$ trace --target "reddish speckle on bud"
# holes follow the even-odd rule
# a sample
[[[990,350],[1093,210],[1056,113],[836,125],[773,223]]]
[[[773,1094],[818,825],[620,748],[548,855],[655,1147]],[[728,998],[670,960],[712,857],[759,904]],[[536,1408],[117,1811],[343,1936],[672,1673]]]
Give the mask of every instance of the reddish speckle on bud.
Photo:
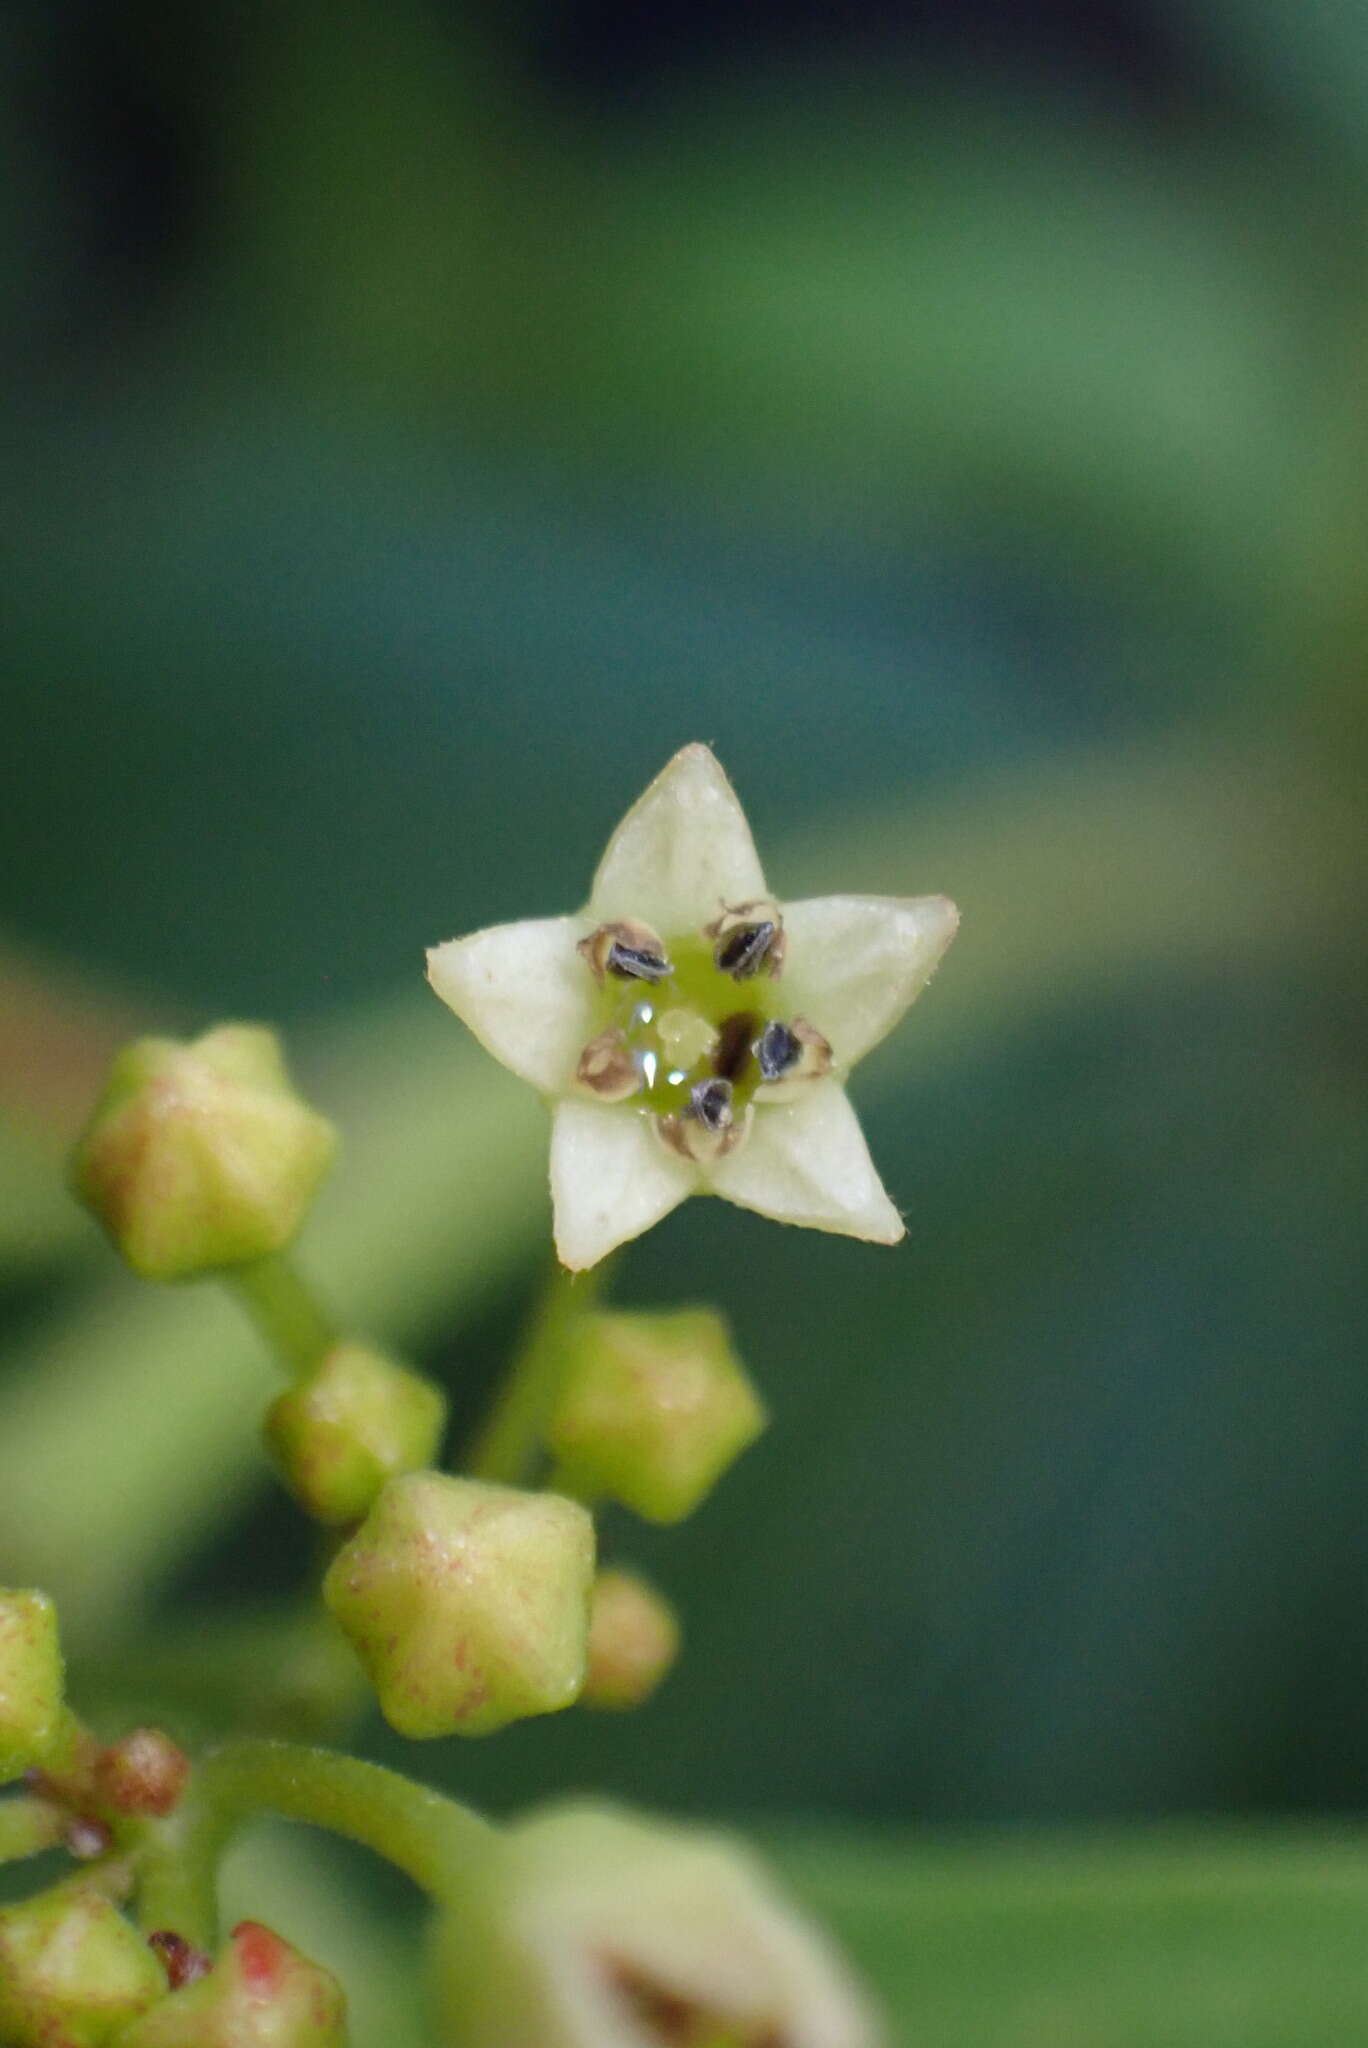
[[[336,1555],[324,1580],[324,1600],[350,1640],[377,1691],[381,1708],[393,1728],[413,1738],[485,1734],[515,1719],[566,1708],[578,1697],[584,1677],[594,1553],[594,1523],[583,1507],[565,1498],[420,1471],[390,1481],[359,1531]]]
[[[95,1789],[101,1802],[118,1813],[163,1817],[171,1813],[179,1802],[189,1772],[188,1759],[173,1741],[158,1729],[138,1729],[101,1751],[95,1766]]]
[[[163,1963],[170,1990],[178,1990],[197,1982],[208,1974],[212,1966],[211,1958],[173,1930],[156,1930],[147,1937],[149,1946]]]
[[[133,1269],[147,1279],[170,1281],[253,1262],[281,1250],[294,1236],[333,1157],[337,1139],[332,1127],[293,1092],[276,1035],[262,1027],[228,1023],[189,1043],[146,1037],[123,1049],[111,1067],[106,1088],[72,1154],[71,1185]]]
[[[239,1971],[244,1986],[255,1995],[265,1998],[274,1995],[279,1988],[288,1956],[288,1951],[283,1941],[268,1928],[256,1921],[244,1920],[234,1927],[231,1938],[235,1944]]]
[[[0,2040],[9,2048],[101,2048],[166,1995],[165,1974],[139,1934],[111,1900],[87,1880],[76,1879],[0,1911]]]
[[[213,1963],[171,1931],[150,1937],[172,1979],[172,1992],[117,2037],[118,2048],[346,2048],[345,1996],[334,1978],[259,1921],[240,1921]],[[178,1980],[171,1972],[185,1971]]]

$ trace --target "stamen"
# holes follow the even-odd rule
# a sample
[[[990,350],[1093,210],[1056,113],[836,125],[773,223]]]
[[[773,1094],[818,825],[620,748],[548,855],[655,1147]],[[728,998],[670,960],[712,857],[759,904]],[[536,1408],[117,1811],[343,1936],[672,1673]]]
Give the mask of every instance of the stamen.
[[[607,971],[622,979],[638,979],[654,982],[664,981],[671,972],[670,963],[664,955],[645,948],[628,946],[616,939],[609,948],[606,963]]]
[[[776,1082],[800,1060],[802,1049],[796,1034],[783,1021],[775,1020],[766,1026],[756,1047],[756,1054],[763,1079],[767,1082]]]
[[[749,978],[756,973],[770,951],[778,929],[772,920],[764,920],[754,925],[740,927],[719,944],[714,955],[717,968],[738,980]]]
[[[625,920],[604,924],[578,943],[577,949],[586,960],[598,981],[602,983],[606,972],[621,980],[642,980],[653,983],[667,979],[672,968],[659,937],[651,928],[635,921]]]
[[[738,981],[751,978],[763,967],[770,976],[777,976],[781,970],[785,952],[785,938],[781,916],[775,903],[763,901],[725,907],[721,916],[706,928],[705,935],[714,941],[714,963],[717,969]]]
[[[768,1024],[755,1049],[768,1100],[781,1099],[797,1086],[819,1078],[831,1072],[833,1057],[830,1042],[799,1016],[789,1024],[777,1019]]]
[[[731,1081],[721,1078],[711,1078],[695,1085],[691,1090],[689,1103],[682,1115],[698,1122],[711,1134],[726,1130],[733,1122],[732,1093]]]
[[[586,1045],[580,1057],[576,1072],[577,1081],[604,1101],[613,1102],[625,1100],[637,1092],[642,1084],[643,1072],[627,1043],[625,1033],[620,1029],[609,1029],[599,1034]]]
[[[753,1116],[753,1107],[747,1103],[741,1116],[736,1117],[730,1082],[715,1078],[696,1083],[690,1091],[690,1099],[681,1111],[658,1116],[654,1124],[662,1141],[681,1156],[703,1165],[726,1156],[746,1138]]]

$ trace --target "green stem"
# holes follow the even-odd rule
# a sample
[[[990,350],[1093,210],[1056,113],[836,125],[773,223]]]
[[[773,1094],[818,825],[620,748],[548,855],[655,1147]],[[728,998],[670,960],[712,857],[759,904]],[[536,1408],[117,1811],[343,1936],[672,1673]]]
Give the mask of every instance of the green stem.
[[[0,1801],[0,1863],[22,1859],[52,1847],[62,1840],[67,1818],[57,1807],[36,1796],[18,1795]]]
[[[588,1275],[572,1275],[556,1262],[524,1340],[496,1396],[493,1408],[467,1455],[466,1468],[475,1477],[514,1485],[527,1479],[537,1455],[562,1364],[566,1339],[574,1321],[595,1303],[609,1261],[605,1260]]]
[[[314,1368],[328,1349],[336,1342],[337,1332],[313,1291],[287,1256],[278,1253],[241,1267],[227,1276],[254,1321],[289,1372],[301,1378]]]
[[[493,1827],[469,1809],[388,1769],[331,1751],[278,1742],[242,1740],[210,1754],[198,1768],[182,1812],[163,1824],[142,1868],[138,1912],[144,1929],[171,1928],[200,1947],[213,1948],[216,1937],[216,1870],[230,1835],[246,1820],[266,1813],[306,1822],[364,1846],[394,1865],[436,1900],[450,1901],[465,1894],[499,1851],[499,1836]]]

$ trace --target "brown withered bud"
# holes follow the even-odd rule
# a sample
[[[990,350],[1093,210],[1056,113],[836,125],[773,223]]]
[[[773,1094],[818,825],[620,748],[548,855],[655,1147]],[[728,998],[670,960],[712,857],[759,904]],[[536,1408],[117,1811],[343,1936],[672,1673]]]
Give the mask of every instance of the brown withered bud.
[[[641,1086],[642,1074],[621,1029],[609,1029],[599,1034],[585,1046],[577,1066],[576,1081],[606,1103],[621,1101],[636,1093]]]
[[[720,971],[739,981],[749,979],[762,970],[774,978],[782,972],[786,946],[782,917],[777,905],[767,899],[735,906],[725,906],[720,916],[705,928],[705,936],[714,942],[714,963]]]
[[[101,1803],[119,1813],[163,1817],[171,1813],[179,1802],[189,1771],[188,1759],[173,1741],[158,1729],[137,1729],[100,1752],[95,1769],[95,1788]]]
[[[668,978],[672,968],[660,938],[650,927],[633,920],[622,920],[602,925],[577,945],[600,984],[607,974],[622,980],[640,980],[655,984]]]
[[[776,1019],[768,1024],[754,1047],[763,1082],[768,1085],[784,1082],[814,1080],[830,1072],[832,1064],[832,1050],[828,1041],[801,1017],[788,1024]]]
[[[147,1938],[149,1946],[159,1958],[166,1972],[169,1990],[179,1990],[207,1976],[212,1966],[212,1959],[174,1930],[155,1930]]]

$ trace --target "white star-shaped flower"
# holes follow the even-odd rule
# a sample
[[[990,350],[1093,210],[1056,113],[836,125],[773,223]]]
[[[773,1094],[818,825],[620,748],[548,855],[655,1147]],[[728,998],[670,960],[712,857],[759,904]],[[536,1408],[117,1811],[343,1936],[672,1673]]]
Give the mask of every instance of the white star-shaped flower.
[[[897,1242],[905,1228],[878,1176],[843,1083],[854,1064],[889,1032],[924,987],[957,929],[958,912],[945,897],[829,896],[780,905],[769,895],[743,810],[712,751],[696,743],[679,751],[615,829],[580,914],[500,925],[435,947],[427,954],[430,984],[492,1054],[554,1104],[550,1171],[558,1255],[569,1269],[584,1269],[657,1222],[692,1192],[709,1192],[778,1220],[886,1243]]]

